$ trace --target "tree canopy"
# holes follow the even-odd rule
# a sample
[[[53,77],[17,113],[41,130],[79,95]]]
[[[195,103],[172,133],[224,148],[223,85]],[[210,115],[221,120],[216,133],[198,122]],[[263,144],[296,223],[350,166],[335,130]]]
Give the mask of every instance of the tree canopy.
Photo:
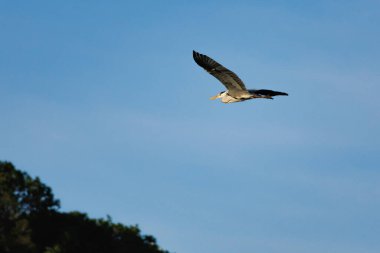
[[[33,178],[26,173],[16,169],[11,162],[0,162],[0,252],[5,253],[88,253],[169,253],[159,247],[154,237],[150,235],[142,235],[138,225],[128,226],[118,223],[113,223],[111,218],[101,219],[91,219],[85,213],[77,212],[59,212],[60,205],[59,200],[55,199],[50,187],[41,182],[38,177]]]

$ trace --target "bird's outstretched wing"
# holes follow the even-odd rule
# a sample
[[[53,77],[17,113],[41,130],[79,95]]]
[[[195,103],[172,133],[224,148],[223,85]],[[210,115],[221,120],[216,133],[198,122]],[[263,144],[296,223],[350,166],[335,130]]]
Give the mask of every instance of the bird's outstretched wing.
[[[223,66],[214,60],[207,56],[199,53],[195,51],[193,51],[193,57],[196,63],[203,68],[209,73],[219,80],[228,90],[246,90],[246,88],[242,80],[233,72]]]
[[[284,96],[288,96],[288,94],[284,92],[275,91],[271,90],[263,89],[259,89],[261,90],[249,90],[249,91],[259,95],[270,96],[276,96],[280,95]]]

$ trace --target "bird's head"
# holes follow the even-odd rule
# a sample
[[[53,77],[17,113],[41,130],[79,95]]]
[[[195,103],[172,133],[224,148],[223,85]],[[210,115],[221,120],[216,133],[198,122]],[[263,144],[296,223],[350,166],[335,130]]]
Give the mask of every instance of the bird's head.
[[[225,95],[226,91],[223,91],[214,96],[210,98],[210,100],[214,100],[220,98],[221,98]]]

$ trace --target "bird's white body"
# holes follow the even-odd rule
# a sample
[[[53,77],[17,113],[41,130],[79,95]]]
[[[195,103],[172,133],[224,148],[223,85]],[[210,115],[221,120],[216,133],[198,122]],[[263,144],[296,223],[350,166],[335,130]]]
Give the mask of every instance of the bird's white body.
[[[230,95],[228,91],[225,91],[221,92],[215,96],[214,96],[209,99],[214,100],[220,98],[222,103],[231,103],[240,102],[251,99],[259,98],[263,98],[272,99],[272,97],[271,96],[258,94],[253,90],[246,90],[248,91],[238,92],[240,93],[233,95],[235,96]]]
[[[229,95],[228,94],[227,92],[223,92],[221,96],[220,95],[221,101],[221,102],[225,103],[229,103],[240,102],[241,100],[242,99],[238,99],[233,97]]]
[[[218,94],[217,95],[210,98],[212,100],[220,98],[222,103],[230,103],[241,102],[241,101],[253,98],[252,95],[248,94],[239,96],[239,98],[236,98],[228,94],[228,91],[225,91]]]

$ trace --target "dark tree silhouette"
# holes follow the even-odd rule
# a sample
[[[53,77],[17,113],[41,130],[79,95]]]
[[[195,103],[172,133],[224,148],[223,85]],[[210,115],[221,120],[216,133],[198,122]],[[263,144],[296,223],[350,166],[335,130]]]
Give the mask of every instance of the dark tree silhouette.
[[[110,217],[106,219],[91,219],[86,214],[78,212],[59,212],[59,201],[54,198],[51,188],[42,183],[39,178],[32,178],[27,173],[17,170],[10,162],[0,162],[0,252],[9,253],[79,253],[169,253],[158,246],[154,237],[149,235],[142,235],[138,226],[128,226],[118,223],[113,223]]]

